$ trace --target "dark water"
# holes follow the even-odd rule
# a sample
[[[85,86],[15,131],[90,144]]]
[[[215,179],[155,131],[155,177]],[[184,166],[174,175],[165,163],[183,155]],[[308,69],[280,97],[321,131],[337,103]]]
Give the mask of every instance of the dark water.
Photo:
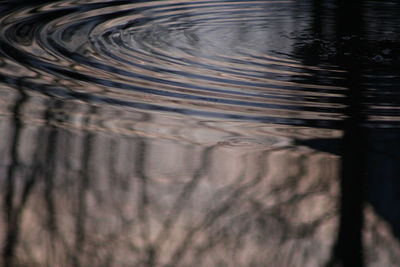
[[[400,156],[400,27],[400,3],[393,1],[271,1],[195,1],[181,0],[159,1],[67,1],[56,2],[2,1],[0,5],[0,194],[1,211],[0,235],[3,266],[294,266],[400,266],[400,168],[398,163]]]

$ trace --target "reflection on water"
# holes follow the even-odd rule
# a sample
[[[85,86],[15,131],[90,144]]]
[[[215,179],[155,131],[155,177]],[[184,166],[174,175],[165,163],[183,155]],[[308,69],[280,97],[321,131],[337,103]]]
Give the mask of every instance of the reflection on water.
[[[29,265],[33,262],[38,265],[66,266],[214,266],[221,264],[232,266],[275,264],[286,266],[299,263],[318,264],[325,261],[329,255],[336,227],[337,169],[338,160],[336,156],[302,147],[293,146],[289,138],[290,130],[298,130],[298,135],[303,134],[301,129],[278,127],[251,123],[210,121],[160,115],[155,117],[148,114],[86,105],[72,101],[49,100],[48,107],[43,113],[47,120],[33,120],[29,108],[35,97],[19,102],[18,115],[2,120],[1,130],[8,134],[9,142],[3,143],[1,172],[6,179],[2,180],[5,219],[3,223],[6,256],[14,257],[5,259],[17,265]],[[301,259],[304,252],[319,256]],[[320,131],[322,137],[333,133]],[[120,118],[114,123],[110,118]]]
[[[398,107],[399,61],[397,19],[394,11],[400,6],[390,2],[378,5],[372,1],[349,6],[331,1],[150,1],[67,1],[28,5],[0,3],[0,133],[0,186],[1,210],[0,233],[3,266],[365,266],[397,266],[400,262],[400,213],[397,207],[400,186],[397,178],[399,174]],[[381,13],[386,15],[386,22],[377,23]],[[357,17],[347,15],[358,13],[365,15]]]
[[[322,137],[339,134],[331,131],[309,132],[307,128],[292,128],[231,121],[217,122],[176,116],[154,115],[83,104],[76,101],[62,101],[33,96],[28,98],[17,100],[14,114],[3,116],[1,128],[9,141],[2,143],[2,182],[5,220],[2,222],[5,260],[21,266],[32,264],[58,266],[215,266],[219,264],[242,266],[272,264],[291,265],[299,262],[317,264],[326,260],[330,252],[336,227],[337,169],[338,160],[336,156],[306,148],[293,146],[288,136],[318,134]],[[48,101],[46,110],[37,111],[39,101]],[[304,253],[316,253],[317,257],[300,259]],[[9,104],[15,95],[4,93]],[[40,112],[45,120],[31,116]]]

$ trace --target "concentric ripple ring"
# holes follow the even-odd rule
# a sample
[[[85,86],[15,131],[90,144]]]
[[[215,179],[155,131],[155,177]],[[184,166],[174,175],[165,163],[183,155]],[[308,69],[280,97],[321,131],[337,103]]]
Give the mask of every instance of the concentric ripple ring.
[[[322,127],[333,127],[341,118],[343,92],[347,89],[333,84],[309,83],[299,78],[321,73],[331,80],[341,79],[342,71],[332,66],[308,66],[290,55],[293,44],[280,29],[290,29],[290,20],[284,15],[294,6],[291,1],[148,1],[144,2],[118,1],[107,2],[89,1],[73,1],[65,1],[58,3],[17,9],[1,19],[0,52],[7,67],[0,70],[0,80],[20,85],[25,88],[60,97],[78,97],[87,101],[97,102],[148,110],[171,112],[212,117],[301,125],[312,125]]]

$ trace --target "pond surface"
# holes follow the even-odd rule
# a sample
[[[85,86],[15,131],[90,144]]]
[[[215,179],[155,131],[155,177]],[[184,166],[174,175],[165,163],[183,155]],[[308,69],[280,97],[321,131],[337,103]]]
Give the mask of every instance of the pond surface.
[[[400,266],[400,184],[399,178],[400,137],[400,54],[399,3],[388,1],[384,3],[369,1],[350,7],[343,13],[334,1],[200,1],[178,0],[156,1],[125,1],[67,0],[55,2],[33,1],[29,5],[18,1],[2,1],[0,5],[0,198],[1,207],[0,234],[3,266],[238,266],[335,266],[341,262],[346,266]],[[356,10],[361,11],[360,16],[340,16]]]

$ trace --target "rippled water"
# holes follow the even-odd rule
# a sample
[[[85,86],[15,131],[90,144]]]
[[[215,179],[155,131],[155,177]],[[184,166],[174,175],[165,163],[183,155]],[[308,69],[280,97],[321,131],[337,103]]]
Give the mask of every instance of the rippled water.
[[[32,90],[45,87],[48,94],[61,97],[69,96],[87,100],[93,103],[104,103],[146,110],[152,110],[227,119],[237,119],[290,124],[318,124],[329,125],[340,118],[340,99],[344,88],[340,86],[302,82],[297,82],[296,78],[307,77],[316,72],[326,72],[326,79],[340,78],[341,71],[332,67],[318,67],[308,66],[290,56],[294,40],[285,36],[299,27],[285,16],[293,7],[286,1],[259,1],[241,2],[207,1],[201,2],[173,1],[135,3],[127,2],[98,3],[94,2],[72,4],[68,2],[18,10],[2,19],[3,49],[11,59],[5,61],[7,69],[18,75],[7,74],[7,78],[23,83]]]
[[[398,266],[400,247],[398,243],[400,212],[394,208],[398,202],[397,162],[399,155],[400,50],[397,12],[400,8],[397,3],[366,1],[363,10],[363,26],[342,27],[336,20],[333,0],[313,5],[308,1],[190,1],[184,0],[150,1],[67,1],[26,3],[0,2],[0,130],[3,136],[0,145],[0,178],[3,219],[0,223],[4,266],[324,266],[335,259],[335,243],[340,248],[347,203],[346,192],[353,192],[355,200],[359,195],[352,184],[346,186],[346,176],[362,173],[359,188],[369,188],[365,198],[364,222],[363,238],[365,262],[370,266]]]

